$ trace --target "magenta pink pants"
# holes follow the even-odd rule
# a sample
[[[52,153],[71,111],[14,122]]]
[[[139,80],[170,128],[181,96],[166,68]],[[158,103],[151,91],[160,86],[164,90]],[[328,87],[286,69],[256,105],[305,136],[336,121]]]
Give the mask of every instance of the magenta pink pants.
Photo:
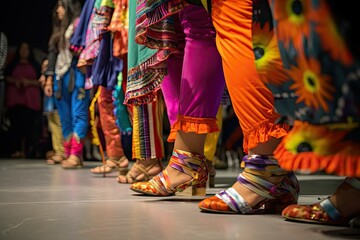
[[[161,85],[171,126],[176,122],[178,115],[201,119],[208,118],[215,118],[218,110],[225,83],[222,66],[222,62],[215,43],[215,30],[212,24],[210,15],[203,7],[191,5],[183,9],[179,14],[179,39],[183,39],[184,51],[183,55],[176,54],[171,55],[167,61],[168,73]]]

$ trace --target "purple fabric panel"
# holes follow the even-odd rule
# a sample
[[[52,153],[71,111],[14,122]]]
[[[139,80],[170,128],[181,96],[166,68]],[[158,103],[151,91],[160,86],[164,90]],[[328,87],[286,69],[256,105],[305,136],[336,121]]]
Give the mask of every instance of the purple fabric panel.
[[[222,66],[222,62],[215,43],[215,30],[212,24],[210,14],[201,6],[190,5],[183,10],[179,14],[182,27],[186,36],[185,50],[181,83],[179,114],[186,116],[200,118],[215,118],[219,107],[221,98],[224,90],[225,83]]]
[[[190,5],[182,10],[179,15],[183,33],[179,33],[180,36],[185,33],[185,47],[184,56],[176,55],[171,55],[167,61],[168,74],[163,81],[161,86],[166,104],[169,118],[171,126],[176,120],[178,114],[190,117],[203,118],[216,118],[216,116],[224,89],[225,84],[221,59],[215,44],[215,30],[211,22],[211,18],[204,8],[194,5]]]

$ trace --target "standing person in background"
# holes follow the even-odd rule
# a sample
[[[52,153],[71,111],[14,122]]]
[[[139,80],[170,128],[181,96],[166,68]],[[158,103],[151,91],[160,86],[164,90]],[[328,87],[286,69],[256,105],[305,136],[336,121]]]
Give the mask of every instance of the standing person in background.
[[[35,153],[40,134],[40,129],[38,123],[40,122],[41,104],[40,85],[37,80],[40,74],[40,66],[35,60],[31,46],[26,42],[22,42],[17,48],[14,60],[8,64],[5,70],[6,82],[7,82],[6,101],[7,112],[11,123],[10,136],[10,140],[12,149],[12,153],[11,157],[35,157]]]
[[[61,123],[58,112],[55,106],[54,101],[54,96],[44,96],[44,101],[43,111],[47,118],[48,125],[51,136],[51,144],[53,153],[51,156],[47,156],[47,164],[51,165],[55,164],[60,163],[65,159],[65,155],[63,143],[63,138],[61,128]],[[46,59],[42,62],[41,69],[42,74],[39,79],[40,83],[43,89],[45,84],[46,80],[45,72],[48,66],[48,60]]]
[[[44,103],[43,109],[43,113],[46,114],[48,125],[49,130],[51,134],[51,142],[52,150],[47,152],[46,157],[47,164],[51,165],[55,164],[60,163],[66,158],[63,143],[63,138],[60,118],[55,103],[54,95],[50,96],[45,95],[43,103]],[[45,86],[46,82],[47,76],[45,75],[49,66],[49,59],[47,58],[43,60],[41,67],[41,75],[39,81],[43,90]],[[52,21],[53,29],[60,29],[61,23],[57,16],[57,10],[56,5],[53,10]]]
[[[57,17],[60,24],[54,24],[53,32],[49,42],[49,63],[48,68],[45,74],[47,77],[44,90],[46,96],[52,96],[53,92],[55,95],[55,103],[57,107],[61,122],[64,141],[64,148],[67,159],[62,162],[62,168],[69,169],[82,167],[83,138],[86,136],[88,129],[88,120],[89,90],[85,90],[85,74],[77,67],[78,57],[76,53],[70,51],[70,39],[74,32],[81,9],[80,3],[75,0],[59,0],[56,9]]]

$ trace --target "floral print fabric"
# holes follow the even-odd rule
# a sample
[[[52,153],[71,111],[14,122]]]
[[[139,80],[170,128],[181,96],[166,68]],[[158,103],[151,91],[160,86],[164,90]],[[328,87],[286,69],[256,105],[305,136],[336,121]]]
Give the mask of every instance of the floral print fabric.
[[[334,17],[334,8],[330,8],[327,0],[254,0],[253,29],[253,47],[257,68],[261,79],[273,93],[275,101],[275,109],[284,117],[295,120],[294,126],[275,152],[280,164],[287,170],[305,169],[313,172],[321,170],[339,175],[360,177],[360,166],[359,149],[360,145],[359,130],[359,101],[360,97],[357,93],[360,88],[359,73],[359,62],[349,47],[347,29],[342,27],[354,24]]]

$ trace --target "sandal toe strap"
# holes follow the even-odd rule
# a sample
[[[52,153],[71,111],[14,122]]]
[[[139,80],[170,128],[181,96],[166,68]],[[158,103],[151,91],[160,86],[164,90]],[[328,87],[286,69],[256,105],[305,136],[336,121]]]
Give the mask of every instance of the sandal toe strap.
[[[106,160],[106,162],[111,164],[112,165],[116,165],[114,166],[119,167],[120,165],[123,161],[127,160],[127,157],[126,156],[122,156],[119,160],[117,157],[111,157]]]
[[[171,187],[171,184],[170,179],[166,170],[164,170],[150,180],[149,183],[162,195],[169,195],[169,193],[172,193],[176,191],[175,189]]]
[[[146,168],[145,168],[141,165],[136,162],[135,162],[133,166],[133,167],[137,169],[140,173],[139,175],[142,174],[146,175],[145,176],[145,180],[148,180],[150,177],[148,173],[148,169],[149,171],[156,163],[155,161],[155,164],[153,163]]]
[[[254,211],[253,210],[249,204],[245,201],[243,197],[239,194],[237,192],[234,188],[231,187],[216,194],[217,197],[225,202],[233,211],[244,214],[252,213]]]

